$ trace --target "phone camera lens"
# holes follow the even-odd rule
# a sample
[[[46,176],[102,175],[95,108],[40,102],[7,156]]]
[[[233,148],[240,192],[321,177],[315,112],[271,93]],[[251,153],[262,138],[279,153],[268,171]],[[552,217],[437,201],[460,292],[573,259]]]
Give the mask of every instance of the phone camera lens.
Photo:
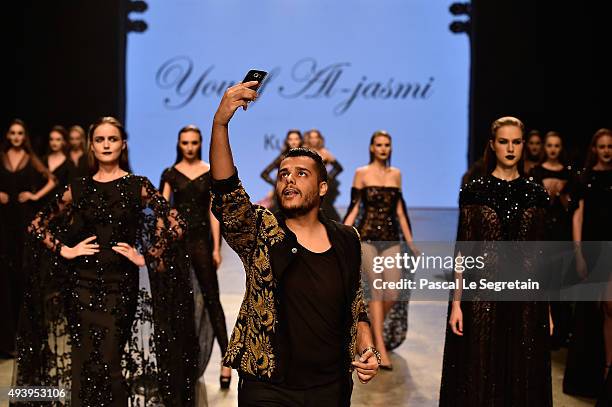
[[[259,76],[259,73],[255,73],[254,76],[254,78],[259,78],[260,74]]]

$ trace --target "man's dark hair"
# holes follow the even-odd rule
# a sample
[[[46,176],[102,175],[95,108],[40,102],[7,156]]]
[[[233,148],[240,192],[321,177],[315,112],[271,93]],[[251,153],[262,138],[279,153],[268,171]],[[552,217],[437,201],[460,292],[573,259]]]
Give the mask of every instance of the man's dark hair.
[[[284,153],[281,159],[281,163],[285,158],[294,157],[299,157],[303,156],[308,157],[314,160],[317,173],[317,178],[318,182],[328,182],[328,177],[327,170],[323,161],[322,157],[315,151],[308,148],[302,147],[290,149],[285,153]],[[279,167],[280,169],[280,162]]]

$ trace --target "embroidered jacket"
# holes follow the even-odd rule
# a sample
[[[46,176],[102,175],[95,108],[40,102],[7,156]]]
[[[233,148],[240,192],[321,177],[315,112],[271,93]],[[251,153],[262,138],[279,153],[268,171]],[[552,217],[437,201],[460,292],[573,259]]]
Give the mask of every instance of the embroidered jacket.
[[[281,350],[279,330],[283,329],[284,322],[278,319],[279,299],[279,282],[298,251],[297,237],[286,227],[284,220],[263,207],[251,203],[236,174],[225,180],[213,180],[213,213],[220,221],[224,238],[241,259],[246,273],[246,291],[228,347],[223,359],[224,364],[238,370],[240,374],[271,382],[282,382],[284,377],[283,357],[278,357]],[[330,220],[320,214],[319,219],[325,226],[330,241],[339,258],[346,304],[345,359],[347,373],[352,371],[352,363],[357,352],[356,343],[358,321],[369,322],[364,303],[360,280],[361,252],[359,236],[355,229]]]

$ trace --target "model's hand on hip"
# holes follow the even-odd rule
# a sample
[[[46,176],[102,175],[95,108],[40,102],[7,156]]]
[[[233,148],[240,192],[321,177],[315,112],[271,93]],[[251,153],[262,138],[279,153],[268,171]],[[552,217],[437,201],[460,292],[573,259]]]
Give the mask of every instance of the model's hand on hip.
[[[124,256],[133,263],[139,267],[143,267],[145,264],[145,260],[143,255],[141,254],[134,248],[126,243],[120,242],[116,244],[118,245],[111,247],[114,251]]]
[[[24,203],[30,200],[33,201],[37,201],[37,197],[32,192],[28,191],[24,191],[24,192],[19,193],[18,198],[18,202],[23,203]]]
[[[92,236],[87,238],[80,242],[74,247],[62,246],[60,250],[60,255],[66,259],[70,260],[80,256],[86,256],[95,254],[99,252],[99,245],[96,243],[91,243],[98,237]]]

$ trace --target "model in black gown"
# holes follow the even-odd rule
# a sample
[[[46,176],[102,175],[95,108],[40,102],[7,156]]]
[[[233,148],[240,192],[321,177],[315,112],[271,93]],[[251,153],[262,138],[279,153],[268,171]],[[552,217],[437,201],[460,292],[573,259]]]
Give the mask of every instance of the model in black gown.
[[[340,217],[334,206],[336,200],[339,195],[339,183],[337,179],[338,176],[344,169],[336,159],[325,146],[325,141],[319,130],[313,129],[305,133],[304,142],[305,147],[315,150],[323,159],[328,171],[328,189],[324,199],[321,205],[321,208],[328,218],[340,222]]]
[[[43,160],[47,167],[55,177],[57,185],[54,189],[48,196],[46,203],[54,199],[55,195],[63,191],[66,186],[68,186],[77,173],[77,169],[71,160],[67,157],[68,147],[68,132],[63,126],[54,126],[50,132],[49,136],[48,153]],[[58,160],[62,162],[57,166]]]
[[[23,294],[24,274],[22,264],[24,244],[26,239],[26,229],[35,214],[37,205],[56,185],[53,177],[36,156],[31,149],[25,125],[21,120],[14,120],[10,125],[2,144],[0,155],[0,231],[0,307],[4,312],[0,330],[0,352],[4,357],[13,356],[15,349],[15,337],[19,312]]]
[[[559,133],[551,131],[545,135],[543,143],[544,155],[544,161],[532,168],[528,175],[530,179],[542,185],[548,193],[550,199],[545,216],[544,240],[557,243],[550,245],[547,249],[546,257],[550,259],[560,259],[562,253],[571,250],[571,221],[572,217],[571,192],[575,185],[572,167],[565,163],[563,145],[563,141]],[[554,322],[554,331],[552,339],[553,348],[567,345],[570,335],[572,308],[570,302],[560,301],[557,295],[551,300],[551,311]],[[557,286],[564,286],[570,282],[563,267],[562,260],[554,261],[550,265],[550,275],[554,277]],[[566,247],[562,242],[568,242]]]
[[[175,165],[165,170],[162,175],[160,189],[164,197],[176,208],[186,221],[188,226],[185,236],[186,245],[212,327],[213,336],[209,329],[200,329],[200,339],[201,355],[207,357],[200,361],[201,374],[206,367],[212,346],[212,341],[216,336],[222,355],[225,354],[228,344],[228,338],[225,317],[220,298],[217,270],[220,264],[220,225],[216,218],[211,215],[210,208],[211,197],[210,193],[211,183],[209,166],[201,160],[201,148],[202,140],[201,131],[196,127],[191,125],[182,128],[179,132],[177,146],[177,155]],[[228,367],[225,374],[221,374],[222,386],[225,387],[231,376],[231,371]]]
[[[493,407],[506,406],[552,406],[551,370],[549,348],[549,314],[547,302],[521,302],[465,301],[460,291],[456,291],[449,307],[449,325],[446,332],[439,406]],[[461,242],[506,241],[537,241],[542,233],[545,207],[549,204],[547,194],[541,186],[519,176],[518,167],[523,146],[522,123],[514,118],[501,118],[494,123],[491,142],[485,154],[485,168],[493,170],[491,174],[472,181],[463,187],[460,194],[460,214],[457,238],[459,255],[471,255],[463,247]],[[517,277],[529,272],[530,259],[522,259],[525,267],[516,268]],[[489,262],[498,256],[488,256]]]
[[[18,355],[15,385],[24,386],[46,385],[63,387],[71,392],[70,406],[114,406],[141,405],[151,400],[153,395],[147,393],[144,402],[134,394],[140,376],[156,377],[159,392],[155,396],[167,406],[193,406],[198,352],[193,323],[193,297],[189,277],[188,261],[178,242],[187,226],[146,178],[129,174],[123,168],[127,158],[125,131],[114,118],[103,118],[91,127],[90,137],[99,168],[95,176],[74,180],[59,199],[37,214],[29,229],[32,238],[28,285],[17,339]],[[139,267],[147,266],[151,294],[139,287]],[[48,253],[55,254],[51,269],[37,267]]]
[[[390,167],[391,145],[391,136],[383,131],[376,131],[371,138],[370,147],[370,163],[356,171],[351,195],[351,202],[344,220],[345,224],[356,226],[362,240],[363,270],[363,278],[376,349],[380,351],[382,359],[381,368],[388,369],[392,367],[388,352],[398,347],[405,339],[408,326],[408,297],[400,297],[399,293],[388,290],[381,292],[372,289],[372,283],[375,278],[382,278],[386,281],[396,281],[408,277],[396,269],[386,270],[382,275],[374,273],[371,268],[374,256],[386,256],[393,257],[402,250],[409,250],[414,253],[419,252],[414,245],[408,213],[401,192],[401,174],[399,169]],[[403,244],[409,247],[401,247]]]
[[[612,161],[612,131],[602,128],[593,136],[585,169],[582,173],[573,201],[576,205],[573,220],[573,238],[575,242],[589,242],[580,249],[579,256],[585,266],[577,269],[581,278],[598,283],[602,281],[610,281],[610,272],[603,276],[593,272],[595,264],[601,270],[606,270],[603,260],[609,259],[609,254],[602,257],[602,250],[609,251],[612,234]],[[604,380],[608,376],[607,395],[608,399],[612,399],[612,384],[609,372],[612,361],[612,282],[601,292],[601,301],[584,301],[576,303],[573,333],[570,343],[563,385],[564,392],[569,394],[588,397],[597,397],[601,394]]]
[[[534,129],[530,131],[527,137],[526,148],[523,163],[523,174],[529,174],[533,168],[541,162],[544,156],[543,141],[540,131]]]
[[[77,125],[75,125],[69,128],[69,149],[68,156],[75,169],[75,177],[84,177],[89,175],[89,169],[86,139],[86,135],[82,127]]]
[[[549,194],[550,200],[549,206],[546,211],[545,228],[545,239],[553,241],[562,241],[571,240],[571,213],[569,210],[571,202],[571,196],[570,196],[572,176],[571,167],[565,166],[558,170],[553,170],[546,168],[540,163],[532,169],[529,175],[530,179],[544,187]]]

